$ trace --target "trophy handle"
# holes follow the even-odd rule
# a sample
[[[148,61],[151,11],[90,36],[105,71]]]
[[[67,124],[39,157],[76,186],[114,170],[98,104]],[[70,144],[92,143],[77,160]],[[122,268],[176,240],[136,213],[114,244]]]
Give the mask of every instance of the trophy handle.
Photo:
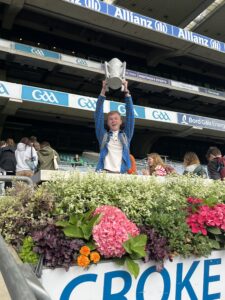
[[[106,78],[106,92],[110,91],[109,90],[108,81],[107,79],[109,78],[108,63],[109,62],[105,62],[104,65],[105,74]]]
[[[124,80],[125,79],[126,67],[126,62],[123,62],[122,67],[122,79]],[[124,90],[124,85],[122,85],[121,88],[121,92],[125,91]]]

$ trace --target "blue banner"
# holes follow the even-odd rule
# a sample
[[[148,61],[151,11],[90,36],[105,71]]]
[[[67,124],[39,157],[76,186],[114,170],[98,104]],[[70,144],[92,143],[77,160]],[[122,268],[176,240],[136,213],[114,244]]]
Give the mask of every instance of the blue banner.
[[[40,88],[36,87],[32,87],[23,85],[22,88],[22,99],[25,100],[43,103],[53,105],[63,106],[68,107],[69,105],[69,94],[61,92],[45,89]]]
[[[22,44],[18,43],[15,43],[15,50],[21,51],[24,52],[33,54],[40,57],[46,57],[50,58],[59,59],[61,58],[61,55],[59,53],[43,49]]]
[[[178,113],[178,122],[179,124],[191,126],[201,128],[206,128],[216,130],[225,131],[225,121],[217,119],[215,119],[204,117],[193,115]]]
[[[99,0],[63,0],[64,2],[68,2],[79,6],[93,10],[100,13],[106,14],[111,17],[115,18],[119,20],[131,23],[135,25],[139,26],[168,35],[191,42],[198,45],[202,46],[221,52],[225,52],[225,45],[224,43],[199,34],[188,31],[169,24],[151,18],[131,11],[124,8],[118,7],[110,4],[106,4],[106,3]]]
[[[126,114],[126,110],[125,105],[126,104],[122,103],[111,101],[110,104],[110,111],[117,111],[123,116],[127,115]],[[135,118],[146,119],[145,110],[145,108],[143,107],[134,105],[134,112]]]

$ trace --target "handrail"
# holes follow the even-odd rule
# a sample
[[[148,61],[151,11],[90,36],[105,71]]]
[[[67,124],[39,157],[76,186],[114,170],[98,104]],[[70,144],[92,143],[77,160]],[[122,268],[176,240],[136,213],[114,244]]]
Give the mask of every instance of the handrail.
[[[0,236],[0,270],[4,279],[7,288],[12,300],[37,300],[37,299],[29,287],[27,282],[25,278],[21,272],[13,257],[9,252],[3,239],[1,235]]]
[[[28,185],[33,187],[33,182],[30,177],[25,176],[21,176],[5,175],[1,175],[0,178],[0,182],[3,181],[5,182],[10,181],[23,181],[27,183]]]

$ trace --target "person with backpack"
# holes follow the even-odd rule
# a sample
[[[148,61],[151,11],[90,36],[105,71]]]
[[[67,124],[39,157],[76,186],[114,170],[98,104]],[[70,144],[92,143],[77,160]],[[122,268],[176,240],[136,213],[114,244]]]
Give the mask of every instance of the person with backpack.
[[[185,168],[183,174],[183,175],[188,174],[192,174],[205,178],[207,178],[207,174],[205,169],[200,163],[200,161],[196,153],[194,152],[186,152],[184,156],[184,163],[183,161],[184,167]]]
[[[220,149],[219,149],[216,147],[210,147],[207,152],[206,155],[206,157],[208,161],[207,169],[208,169],[209,178],[215,180],[224,180],[225,176],[225,157],[222,156]]]
[[[104,125],[104,115],[103,108],[104,102],[106,98],[105,94],[106,92],[106,82],[105,79],[102,83],[102,89],[97,101],[95,115],[95,126],[96,136],[98,140],[100,148],[100,154],[98,163],[95,171],[105,171],[111,173],[126,173],[131,168],[130,151],[130,143],[133,135],[134,127],[134,114],[132,98],[128,89],[128,83],[125,79],[122,84],[123,84],[125,97],[126,109],[126,119],[125,126],[124,130],[121,129],[122,121],[121,114],[117,111],[112,111],[108,113],[107,119],[107,123],[109,130],[107,131]]]

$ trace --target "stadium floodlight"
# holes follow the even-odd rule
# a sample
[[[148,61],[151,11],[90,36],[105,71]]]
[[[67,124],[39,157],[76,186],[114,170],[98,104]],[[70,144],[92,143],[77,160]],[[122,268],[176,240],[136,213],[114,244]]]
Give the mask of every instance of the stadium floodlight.
[[[183,29],[187,30],[192,30],[199,26],[202,23],[219,9],[225,2],[225,0],[216,0],[211,4],[204,10],[194,19]]]
[[[116,89],[123,88],[122,82],[125,78],[126,66],[126,62],[124,62],[122,63],[118,58],[114,58],[109,61],[104,63],[105,68],[106,84],[107,92],[109,89],[110,88],[115,90]]]

